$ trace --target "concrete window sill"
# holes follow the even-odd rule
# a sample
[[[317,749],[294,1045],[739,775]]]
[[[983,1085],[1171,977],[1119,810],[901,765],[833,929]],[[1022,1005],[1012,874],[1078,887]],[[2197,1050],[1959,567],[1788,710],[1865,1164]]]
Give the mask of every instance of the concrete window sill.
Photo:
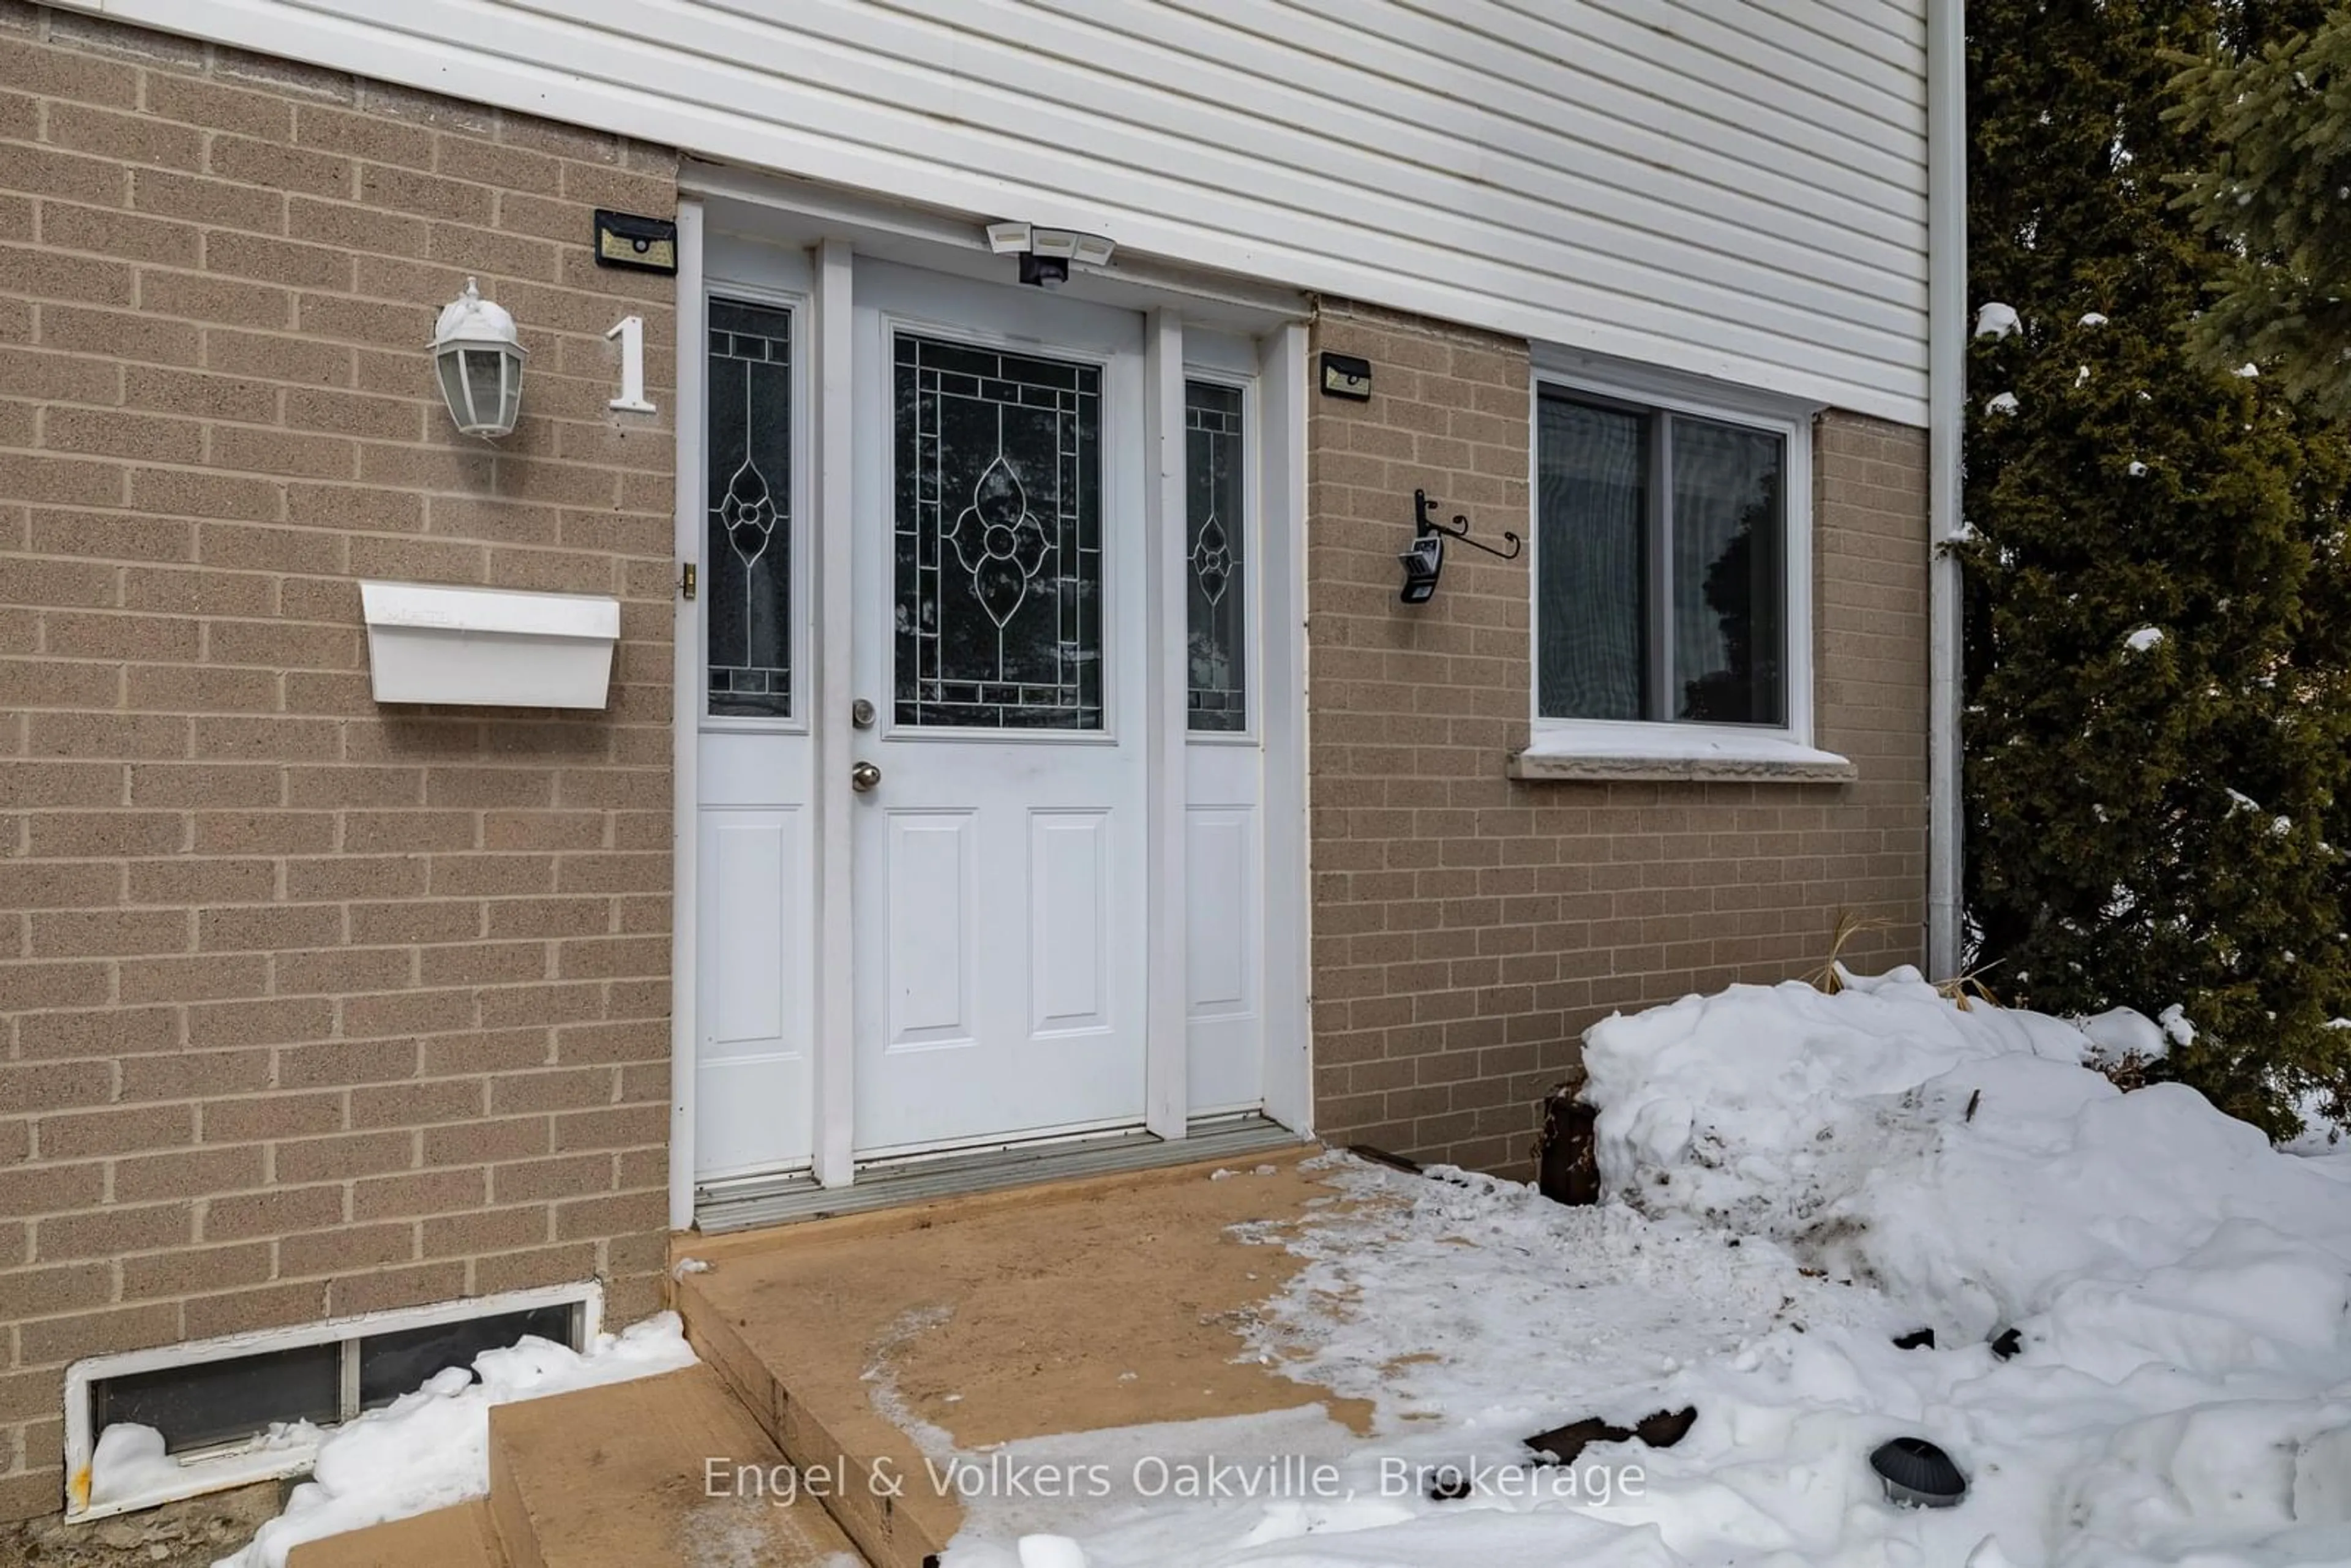
[[[1778,737],[1734,736],[1662,726],[1611,727],[1606,732],[1539,731],[1525,747],[1509,757],[1507,776],[1521,781],[1702,781],[1807,784],[1851,782],[1858,771],[1849,758]]]

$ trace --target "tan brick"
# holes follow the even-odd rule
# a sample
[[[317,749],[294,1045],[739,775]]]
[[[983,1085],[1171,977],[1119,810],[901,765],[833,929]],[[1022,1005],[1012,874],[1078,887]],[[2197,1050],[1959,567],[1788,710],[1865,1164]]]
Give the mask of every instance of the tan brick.
[[[123,894],[120,867],[101,862],[0,862],[0,906],[21,909],[58,908],[118,903]]]
[[[277,1055],[277,1076],[279,1086],[291,1089],[354,1085],[371,1082],[403,1081],[417,1071],[417,1048],[412,1040],[369,1040],[337,1041],[281,1049]]]
[[[337,1092],[286,1093],[208,1102],[200,1107],[204,1143],[225,1144],[281,1139],[337,1131],[343,1126],[343,1096]]]
[[[239,375],[266,376],[276,382],[324,386],[347,386],[353,377],[352,351],[347,347],[291,334],[246,330],[223,326],[205,328],[203,336],[203,362],[212,371]]]
[[[83,1312],[109,1305],[113,1296],[113,1269],[106,1262],[83,1262],[20,1271],[0,1272],[0,1321],[17,1321]]]
[[[439,1214],[481,1207],[485,1200],[487,1184],[479,1169],[440,1169],[415,1175],[386,1176],[355,1183],[352,1191],[352,1218],[360,1221]]]
[[[421,1135],[424,1161],[428,1166],[469,1165],[543,1155],[550,1150],[550,1124],[544,1115],[486,1121],[474,1121],[426,1128]]]
[[[28,1218],[51,1213],[95,1207],[104,1197],[108,1170],[102,1161],[67,1165],[22,1166],[0,1169],[0,1213]]]
[[[595,1247],[590,1243],[580,1243],[481,1257],[474,1264],[474,1289],[485,1293],[569,1283],[591,1279],[596,1273]]]
[[[111,987],[108,965],[96,962],[59,962],[56,963],[0,963],[0,994],[8,995],[16,1005],[30,1009],[78,1009],[107,1000]]]
[[[89,1009],[35,1012],[20,1015],[17,1027],[19,1054],[29,1061],[76,1057],[111,1057],[138,1052],[176,1050],[183,1035],[183,1012],[174,1006],[143,1008],[114,1007]]]
[[[313,479],[351,477],[357,465],[354,444],[341,437],[224,425],[212,427],[210,462],[219,466]]]
[[[0,85],[37,95],[123,108],[131,108],[138,102],[139,72],[128,65],[99,60],[69,50],[42,47],[29,41],[0,37]]]
[[[70,102],[50,104],[46,120],[47,141],[57,146],[128,163],[152,164],[186,170],[198,169],[203,158],[203,135],[195,129],[152,117],[117,112]]]
[[[193,1236],[193,1208],[185,1201],[133,1207],[101,1207],[79,1214],[45,1218],[37,1224],[35,1233],[36,1260],[52,1262],[81,1258],[105,1258],[132,1251],[150,1251],[187,1243]]]
[[[52,1061],[21,1064],[0,1064],[0,1105],[17,1113],[54,1112],[108,1104],[115,1099],[113,1069],[101,1060],[62,1063]]]
[[[127,266],[29,246],[0,246],[0,266],[4,266],[23,298],[65,300],[95,305],[127,307],[133,303],[134,273]]]
[[[416,1257],[417,1235],[413,1222],[391,1222],[362,1226],[351,1226],[285,1239],[278,1243],[278,1267],[281,1274],[291,1277],[350,1271],[412,1260]]]
[[[18,1329],[18,1353],[21,1363],[28,1365],[64,1363],[102,1354],[168,1344],[179,1340],[180,1315],[178,1307],[162,1303],[27,1322]]]
[[[460,1261],[430,1263],[409,1269],[379,1270],[335,1277],[329,1285],[329,1312],[338,1316],[383,1311],[444,1301],[466,1293],[466,1266]]]
[[[184,952],[190,947],[190,919],[186,911],[145,911],[59,910],[39,912],[32,918],[32,957],[60,957]]]
[[[276,97],[196,79],[157,74],[149,74],[144,84],[144,105],[150,113],[191,125],[230,131],[264,140],[284,141],[292,134],[294,107]]]
[[[124,960],[120,971],[120,996],[127,1002],[209,999],[260,996],[268,988],[268,961],[261,956],[235,955],[182,959]],[[267,862],[194,862],[166,865],[170,871],[185,871],[221,865],[257,865],[266,879],[273,870]]]
[[[235,180],[209,178],[156,169],[137,169],[131,173],[131,205],[140,212],[274,234],[285,231],[287,198],[278,189]]]
[[[338,1186],[279,1186],[264,1193],[208,1199],[204,1204],[201,1221],[203,1239],[207,1241],[239,1240],[256,1237],[278,1236],[338,1224],[345,1218],[345,1190]]]
[[[611,1155],[598,1153],[497,1166],[491,1170],[492,1202],[506,1205],[573,1198],[611,1191],[615,1177]]]
[[[121,1261],[121,1294],[126,1303],[157,1298],[205,1294],[263,1284],[272,1277],[271,1248],[265,1242],[250,1242],[233,1245],[192,1249],[126,1258]]]
[[[210,1099],[220,1095],[254,1093],[270,1087],[271,1061],[266,1050],[252,1049],[228,1051],[159,1053],[126,1057],[122,1062],[120,1098],[124,1102]]]
[[[537,1248],[552,1239],[551,1208],[542,1205],[435,1216],[425,1218],[421,1227],[421,1251],[426,1259]]]
[[[185,1339],[194,1340],[247,1333],[316,1321],[329,1314],[328,1291],[321,1281],[272,1285],[188,1298],[180,1306]]]
[[[256,1188],[266,1185],[267,1163],[264,1149],[256,1144],[116,1159],[112,1166],[112,1186],[117,1202],[132,1203],[192,1194],[224,1194]]]
[[[194,1112],[183,1104],[49,1115],[37,1122],[37,1144],[42,1158],[54,1160],[157,1151],[188,1145],[193,1141]]]
[[[102,404],[118,402],[122,377],[121,368],[107,361],[66,354],[10,348],[0,350],[0,375],[5,375],[5,383],[16,395],[41,400]]]
[[[461,1078],[353,1088],[349,1116],[353,1128],[420,1126],[477,1118],[483,1113],[486,1102],[486,1082],[481,1078]]]

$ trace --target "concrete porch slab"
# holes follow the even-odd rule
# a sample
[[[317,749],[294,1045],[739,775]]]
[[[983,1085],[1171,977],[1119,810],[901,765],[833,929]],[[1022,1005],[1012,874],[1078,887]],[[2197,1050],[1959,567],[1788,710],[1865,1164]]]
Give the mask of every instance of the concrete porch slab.
[[[1358,1434],[1369,1429],[1371,1409],[1244,1359],[1241,1331],[1302,1264],[1280,1246],[1252,1244],[1230,1233],[1236,1225],[1295,1223],[1311,1205],[1343,1201],[1318,1173],[1300,1168],[1311,1148],[1301,1148],[1237,1166],[1222,1179],[1212,1164],[1077,1181],[716,1239],[680,1236],[673,1253],[711,1265],[680,1278],[675,1295],[691,1339],[810,1481],[827,1477],[827,1505],[876,1568],[923,1568],[961,1525],[961,1508],[927,1482],[925,1446],[967,1452],[1018,1439],[1155,1423],[1259,1414],[1316,1405]],[[876,1464],[908,1481],[895,1495],[872,1483]]]

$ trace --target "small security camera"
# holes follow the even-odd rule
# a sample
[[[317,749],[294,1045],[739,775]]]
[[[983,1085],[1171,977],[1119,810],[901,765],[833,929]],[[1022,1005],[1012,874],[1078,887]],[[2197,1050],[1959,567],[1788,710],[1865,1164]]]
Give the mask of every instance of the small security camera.
[[[1069,259],[1064,256],[1040,256],[1031,251],[1020,255],[1019,263],[1019,281],[1023,284],[1056,289],[1068,280],[1070,267]]]

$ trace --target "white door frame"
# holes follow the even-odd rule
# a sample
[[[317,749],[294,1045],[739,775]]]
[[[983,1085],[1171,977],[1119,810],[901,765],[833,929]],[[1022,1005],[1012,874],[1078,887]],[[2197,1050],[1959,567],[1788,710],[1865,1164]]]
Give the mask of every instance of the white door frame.
[[[1146,602],[1148,821],[1145,1128],[1164,1139],[1186,1136],[1185,862],[1186,671],[1176,632],[1185,622],[1184,326],[1187,318],[1259,342],[1259,668],[1253,679],[1263,744],[1265,1009],[1264,1114],[1304,1134],[1311,1131],[1305,669],[1306,339],[1303,299],[1283,290],[1129,262],[1071,287],[1145,313],[1145,528],[1155,579]],[[818,629],[849,625],[852,465],[851,447],[853,259],[859,254],[980,276],[999,275],[1005,263],[987,255],[980,219],[964,223],[837,192],[728,170],[695,167],[681,176],[677,316],[675,547],[680,565],[702,565],[705,238],[713,204],[731,226],[806,253],[811,274],[808,432],[814,581],[805,601]],[[850,804],[844,716],[852,699],[848,643],[834,634],[806,637],[814,747],[813,869],[818,905],[809,960],[815,1017],[812,1176],[824,1187],[852,1183]],[[697,930],[698,755],[705,677],[699,607],[681,596],[675,601],[671,1226],[687,1229],[694,1221],[701,933]]]

